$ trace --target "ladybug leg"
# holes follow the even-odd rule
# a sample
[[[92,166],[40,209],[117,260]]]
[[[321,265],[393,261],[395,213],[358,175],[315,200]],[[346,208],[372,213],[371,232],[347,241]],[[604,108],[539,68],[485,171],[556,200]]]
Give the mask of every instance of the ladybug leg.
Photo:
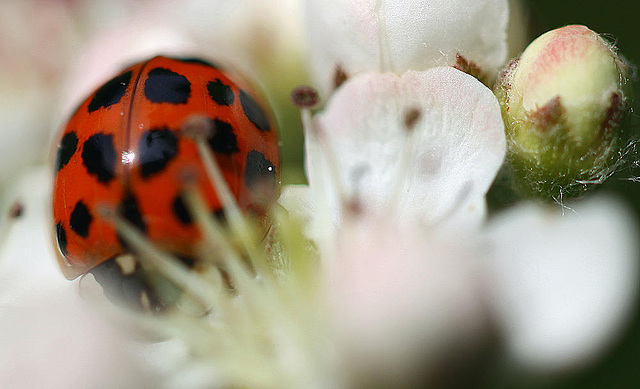
[[[136,310],[145,311],[162,312],[169,306],[175,303],[180,299],[181,293],[174,285],[163,276],[155,272],[144,269],[133,255],[125,254],[113,258],[97,266],[89,272],[101,286],[106,297],[113,302]],[[196,259],[186,256],[176,255],[176,258],[189,267],[193,267]]]
[[[114,303],[126,306],[137,310],[146,311],[159,311],[163,310],[165,305],[159,297],[156,288],[153,288],[148,276],[135,258],[131,255],[122,255],[106,261],[96,267],[89,272],[101,286],[106,297]]]

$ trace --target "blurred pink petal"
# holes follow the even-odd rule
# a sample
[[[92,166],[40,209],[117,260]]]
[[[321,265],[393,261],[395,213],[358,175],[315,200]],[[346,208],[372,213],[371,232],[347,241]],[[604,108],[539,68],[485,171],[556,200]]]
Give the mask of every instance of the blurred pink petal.
[[[343,225],[335,243],[335,260],[328,262],[328,278],[326,291],[329,295],[329,316],[336,343],[349,373],[375,377],[376,385],[383,381],[401,388],[416,377],[434,378],[443,373],[445,360],[463,360],[476,352],[489,328],[488,312],[484,308],[483,285],[471,249],[455,239],[446,239],[442,234],[429,234],[416,225],[400,227],[383,219],[365,219]],[[459,349],[466,349],[465,354],[460,354]]]

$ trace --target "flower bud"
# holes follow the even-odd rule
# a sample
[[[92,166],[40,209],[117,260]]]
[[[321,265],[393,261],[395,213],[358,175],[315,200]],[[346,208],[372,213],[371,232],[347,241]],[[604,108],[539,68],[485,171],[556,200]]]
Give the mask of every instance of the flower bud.
[[[619,127],[624,114],[628,110],[627,67],[623,60],[617,55],[614,47],[585,26],[571,25],[547,32],[530,44],[518,59],[513,60],[503,71],[495,86],[496,95],[501,103],[509,147],[510,160],[517,179],[522,181],[525,188],[537,194],[556,196],[579,193],[589,183],[600,183],[612,173],[619,160],[619,152],[624,145]]]

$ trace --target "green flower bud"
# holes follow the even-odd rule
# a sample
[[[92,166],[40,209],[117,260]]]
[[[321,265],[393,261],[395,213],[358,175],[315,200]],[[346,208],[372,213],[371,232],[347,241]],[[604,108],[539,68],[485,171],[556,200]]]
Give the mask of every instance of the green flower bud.
[[[590,183],[600,183],[612,173],[619,161],[621,149],[625,146],[621,136],[620,123],[628,109],[627,66],[617,54],[614,47],[585,26],[571,25],[547,32],[530,44],[518,59],[513,60],[502,72],[494,89],[502,108],[509,147],[510,160],[517,179],[531,192],[545,196],[559,196],[580,193]]]

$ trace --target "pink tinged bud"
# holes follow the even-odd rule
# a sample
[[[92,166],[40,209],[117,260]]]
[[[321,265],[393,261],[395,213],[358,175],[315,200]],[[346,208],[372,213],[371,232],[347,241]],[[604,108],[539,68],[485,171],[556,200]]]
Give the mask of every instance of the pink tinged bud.
[[[510,152],[516,173],[530,188],[539,193],[557,195],[586,182],[601,182],[612,173],[618,153],[623,146],[619,125],[628,107],[627,82],[627,67],[612,45],[601,38],[598,34],[584,26],[572,25],[547,32],[531,43],[518,59],[512,61],[503,71],[496,84],[495,91],[502,105]]]

